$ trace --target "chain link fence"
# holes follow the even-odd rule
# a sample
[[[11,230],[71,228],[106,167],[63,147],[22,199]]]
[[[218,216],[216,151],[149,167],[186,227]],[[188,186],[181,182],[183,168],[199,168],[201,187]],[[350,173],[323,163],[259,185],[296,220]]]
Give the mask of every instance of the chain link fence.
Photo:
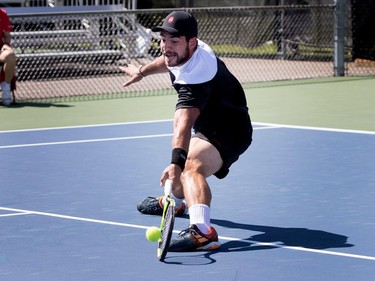
[[[71,99],[89,99],[167,94],[172,93],[169,76],[164,74],[151,76],[127,88],[121,87],[127,78],[120,72],[118,66],[128,64],[143,65],[160,55],[158,35],[153,33],[150,28],[161,23],[162,19],[173,10],[127,10],[121,5],[102,6],[20,8],[15,8],[8,11],[14,28],[12,43],[18,59],[17,72],[17,88],[15,95],[17,101],[41,100],[46,99],[57,101],[63,101]],[[214,8],[196,8],[186,9],[196,17],[199,25],[199,38],[211,46],[243,84],[268,81],[302,79],[334,76],[334,31],[335,9],[334,5],[306,5],[302,6],[273,6]],[[352,52],[352,39],[351,24],[346,25],[345,58],[345,75],[375,75],[375,65],[355,62]],[[351,17],[349,8],[346,16]]]

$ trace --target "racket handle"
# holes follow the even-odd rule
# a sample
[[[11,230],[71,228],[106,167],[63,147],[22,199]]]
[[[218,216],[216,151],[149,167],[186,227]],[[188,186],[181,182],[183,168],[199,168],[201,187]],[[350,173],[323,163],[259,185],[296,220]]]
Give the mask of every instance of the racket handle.
[[[170,195],[172,191],[172,181],[168,179],[165,181],[164,190],[165,195]]]

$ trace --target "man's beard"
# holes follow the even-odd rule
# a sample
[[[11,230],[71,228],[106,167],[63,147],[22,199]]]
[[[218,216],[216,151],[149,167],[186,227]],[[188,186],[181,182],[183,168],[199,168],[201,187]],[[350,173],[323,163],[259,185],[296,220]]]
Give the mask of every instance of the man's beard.
[[[170,62],[166,65],[172,67],[176,66],[181,65],[186,62],[189,58],[189,51],[188,46],[187,46],[184,53],[180,56],[176,53],[174,51],[173,53],[169,52],[164,52],[163,54],[165,59],[166,59]],[[176,62],[172,64],[170,59],[169,59],[168,55],[172,55]]]

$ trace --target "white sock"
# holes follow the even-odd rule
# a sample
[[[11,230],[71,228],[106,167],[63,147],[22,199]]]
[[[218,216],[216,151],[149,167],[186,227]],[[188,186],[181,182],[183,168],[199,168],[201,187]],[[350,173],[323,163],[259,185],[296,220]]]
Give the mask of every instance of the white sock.
[[[174,200],[176,204],[176,210],[184,201],[184,197],[183,199],[177,198],[172,192],[171,194],[171,198],[174,199]],[[162,202],[163,204],[164,205],[166,200],[164,196]]]
[[[196,225],[203,234],[209,234],[210,232],[210,207],[204,204],[195,204],[197,205],[193,205],[189,208],[190,224]]]
[[[184,199],[184,198],[181,199],[176,197],[173,193],[172,190],[172,182],[168,179],[167,179],[164,186],[164,194],[166,195],[170,193],[171,194],[171,198],[174,199],[174,200],[176,204],[176,209],[183,203]],[[166,200],[164,196],[162,203],[163,203],[164,206]]]
[[[174,199],[174,200],[176,204],[176,208],[177,208],[183,203],[184,199],[183,197],[183,199],[177,198],[172,192],[171,194],[171,198]]]

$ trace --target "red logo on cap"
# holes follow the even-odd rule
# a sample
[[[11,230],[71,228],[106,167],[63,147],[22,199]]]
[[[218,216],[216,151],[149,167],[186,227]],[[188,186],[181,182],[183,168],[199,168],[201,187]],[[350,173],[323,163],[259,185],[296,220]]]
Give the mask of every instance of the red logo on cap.
[[[172,23],[174,19],[174,17],[172,16],[168,19],[168,23]]]

